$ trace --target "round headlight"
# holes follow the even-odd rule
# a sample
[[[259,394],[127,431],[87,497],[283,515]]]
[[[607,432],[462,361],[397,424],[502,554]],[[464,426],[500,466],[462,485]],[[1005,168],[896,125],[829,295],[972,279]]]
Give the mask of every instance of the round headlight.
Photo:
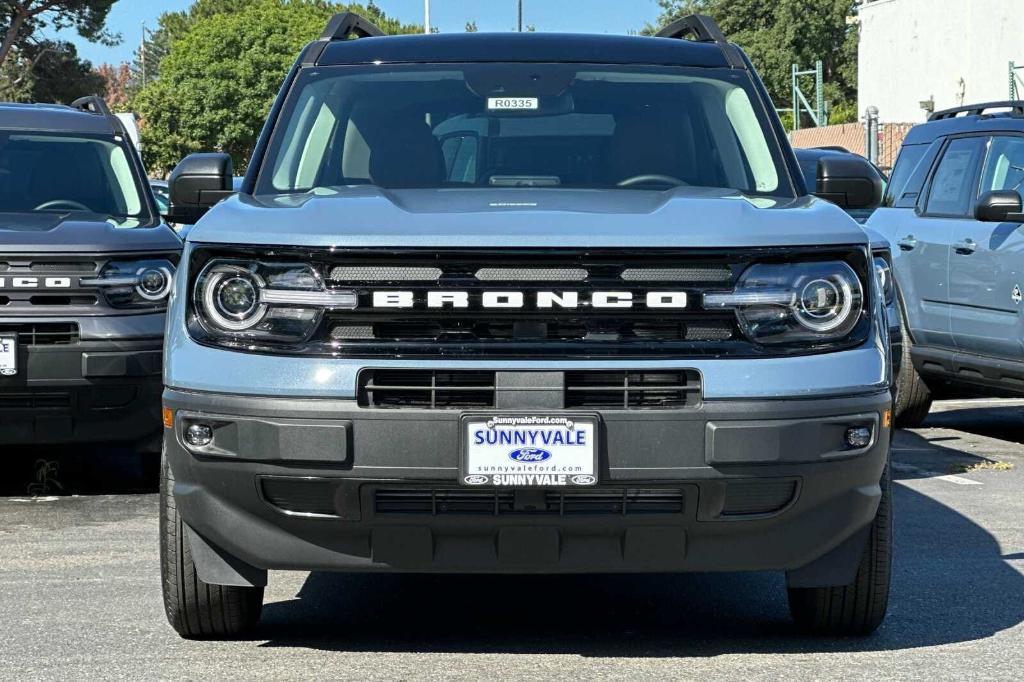
[[[201,283],[202,291],[201,299],[204,312],[215,325],[230,331],[243,331],[251,328],[260,322],[266,314],[267,307],[260,302],[260,291],[264,285],[263,279],[243,268],[232,266],[220,266],[209,272]]]
[[[153,301],[159,300],[167,296],[171,287],[172,277],[169,271],[162,268],[149,267],[144,269],[138,273],[138,284],[135,289],[139,296],[146,300]]]
[[[859,282],[852,270],[848,273],[840,271],[826,276],[811,279],[800,286],[794,310],[796,320],[804,327],[812,331],[821,333],[830,332],[848,323],[855,308],[859,311],[861,294]]]

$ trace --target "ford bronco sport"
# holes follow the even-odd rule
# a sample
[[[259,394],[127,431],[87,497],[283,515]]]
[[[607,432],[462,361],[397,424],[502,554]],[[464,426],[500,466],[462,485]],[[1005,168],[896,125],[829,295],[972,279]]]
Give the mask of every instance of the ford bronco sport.
[[[154,453],[160,448],[161,356],[167,298],[183,242],[161,221],[147,184],[141,161],[122,124],[98,97],[88,97],[69,106],[0,104],[0,444],[128,441]]]
[[[895,274],[905,311],[904,370],[899,373],[896,395],[898,420],[903,426],[918,426],[929,413],[933,394],[985,396],[1024,396],[1024,316],[1021,305],[1024,280],[1019,271],[1024,217],[1021,194],[1024,183],[1024,101],[966,105],[932,114],[927,123],[913,127],[905,139],[882,207],[868,222],[868,228],[883,234],[893,245]]]
[[[882,295],[865,232],[837,206],[809,195],[765,89],[745,55],[706,17],[688,17],[654,37],[529,34],[387,36],[354,15],[340,15],[301,53],[272,108],[239,194],[231,198],[231,159],[210,153],[184,159],[170,178],[172,213],[198,215],[216,203],[189,233],[171,306],[165,367],[161,548],[165,609],[173,628],[186,637],[233,637],[256,623],[269,570],[549,573],[778,570],[786,573],[793,617],[808,629],[833,633],[870,633],[885,616],[890,572],[890,366]],[[847,207],[878,202],[882,190],[867,162],[849,155],[821,161],[817,193]]]

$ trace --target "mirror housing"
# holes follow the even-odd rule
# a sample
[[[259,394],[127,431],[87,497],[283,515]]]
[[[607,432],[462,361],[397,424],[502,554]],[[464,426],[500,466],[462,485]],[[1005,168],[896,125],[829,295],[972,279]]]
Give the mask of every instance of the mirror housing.
[[[182,160],[173,170],[168,180],[170,199],[170,204],[166,218],[169,223],[194,224],[215,204],[233,194],[233,165],[229,155],[222,153],[194,153]]]
[[[1013,222],[1020,223],[1024,222],[1024,208],[1021,195],[1015,190],[998,190],[984,193],[979,198],[975,206],[974,215],[976,220],[986,222]]]
[[[814,194],[845,209],[860,209],[875,208],[881,205],[884,192],[884,184],[882,176],[868,160],[857,155],[836,153],[824,156],[818,161],[817,172],[817,184]]]

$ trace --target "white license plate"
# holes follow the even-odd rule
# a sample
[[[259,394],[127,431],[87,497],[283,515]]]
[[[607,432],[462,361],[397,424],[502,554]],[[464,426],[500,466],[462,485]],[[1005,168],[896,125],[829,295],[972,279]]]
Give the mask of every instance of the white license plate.
[[[473,486],[515,487],[553,487],[592,486],[598,482],[597,456],[597,418],[593,416],[491,415],[463,417],[461,484]]]
[[[496,97],[487,99],[487,110],[496,111],[535,110],[539,109],[539,99],[530,97]]]
[[[5,376],[14,376],[17,372],[17,341],[16,336],[0,336],[0,375]]]

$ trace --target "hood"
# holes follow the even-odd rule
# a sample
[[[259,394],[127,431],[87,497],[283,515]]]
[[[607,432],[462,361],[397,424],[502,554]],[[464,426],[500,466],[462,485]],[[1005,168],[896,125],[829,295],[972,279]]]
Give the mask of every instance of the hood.
[[[494,247],[745,247],[866,243],[864,231],[848,215],[830,203],[811,197],[784,200],[747,196],[731,190],[681,188],[671,191],[539,189],[535,188],[386,190],[369,185],[278,196],[235,196],[216,206],[189,232],[189,242],[232,244],[367,247],[481,248]]]
[[[0,213],[0,252],[31,253],[98,253],[174,251],[182,249],[182,242],[168,226],[160,224],[143,227],[137,220],[120,220],[85,217],[69,214],[33,212],[29,213]]]
[[[882,234],[876,230],[868,226],[862,225],[862,228],[866,234],[871,246],[873,250],[887,249],[891,248],[889,240]]]

